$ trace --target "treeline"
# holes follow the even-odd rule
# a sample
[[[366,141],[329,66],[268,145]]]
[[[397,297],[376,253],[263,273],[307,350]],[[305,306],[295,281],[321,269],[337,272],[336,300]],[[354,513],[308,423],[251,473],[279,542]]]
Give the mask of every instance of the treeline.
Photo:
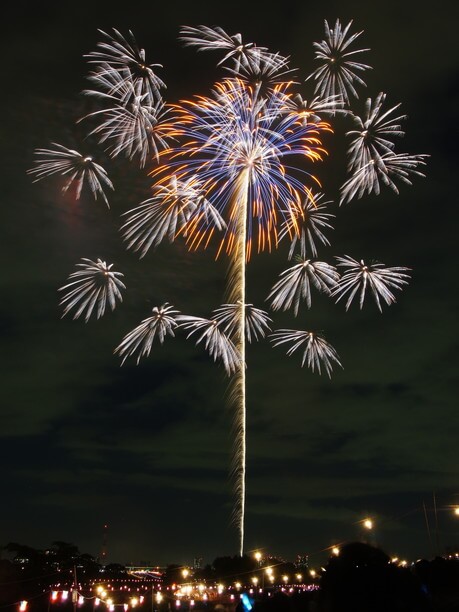
[[[47,592],[57,583],[70,586],[74,582],[75,571],[79,582],[99,577],[102,566],[96,558],[89,554],[80,552],[76,545],[62,541],[55,541],[47,549],[38,549],[25,545],[13,542],[1,547],[0,566],[0,605],[4,605],[10,602],[36,597],[41,593]],[[108,578],[126,576],[126,570],[124,566],[117,564],[111,564],[104,567],[104,576]]]

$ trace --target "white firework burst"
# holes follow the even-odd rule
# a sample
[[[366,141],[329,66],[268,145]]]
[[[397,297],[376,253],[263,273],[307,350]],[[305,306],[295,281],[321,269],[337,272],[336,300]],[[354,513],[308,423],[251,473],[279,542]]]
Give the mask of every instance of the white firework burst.
[[[400,103],[387,110],[382,109],[387,95],[381,92],[373,101],[370,97],[366,101],[363,119],[351,112],[350,114],[356,126],[356,130],[351,130],[345,133],[352,138],[348,150],[349,160],[348,171],[361,168],[374,159],[382,155],[392,153],[395,145],[390,138],[404,136],[399,121],[406,119],[406,115],[400,115],[396,117],[391,117],[391,113],[400,107]]]
[[[333,369],[333,363],[342,367],[337,353],[333,346],[327,342],[324,336],[320,333],[310,331],[306,331],[287,329],[281,329],[271,333],[270,338],[274,347],[284,344],[291,344],[287,351],[287,355],[290,356],[299,349],[303,350],[301,366],[307,365],[313,373],[317,370],[320,375],[323,367],[330,379]]]
[[[117,298],[121,303],[122,299],[121,289],[126,288],[120,277],[125,276],[120,272],[112,270],[113,265],[99,259],[95,261],[82,257],[82,262],[75,265],[82,269],[71,273],[68,280],[75,279],[58,290],[66,292],[60,301],[60,305],[64,306],[63,317],[74,308],[76,308],[73,318],[77,319],[84,314],[86,323],[95,311],[97,319],[104,315],[108,303],[112,311],[115,309]]]
[[[426,177],[417,168],[426,164],[425,159],[429,157],[427,154],[416,154],[396,153],[390,152],[381,156],[377,155],[365,165],[354,172],[343,184],[340,190],[340,205],[350,201],[355,197],[359,200],[363,195],[372,193],[379,195],[381,188],[381,184],[389,187],[398,195],[399,189],[394,179],[412,186],[411,176]]]
[[[85,55],[89,63],[95,65],[95,70],[90,77],[93,82],[99,81],[100,86],[113,80],[133,85],[136,96],[146,96],[148,105],[154,106],[155,102],[161,99],[161,89],[165,89],[166,85],[156,73],[156,68],[162,68],[162,64],[147,64],[145,50],[138,46],[133,34],[130,30],[125,38],[117,29],[113,28],[113,34],[99,30],[105,39],[97,44],[97,49]]]
[[[107,174],[106,170],[89,155],[83,155],[75,150],[53,142],[53,149],[36,149],[35,154],[39,157],[35,161],[35,167],[26,171],[35,178],[33,183],[56,174],[67,177],[61,192],[66,193],[73,186],[75,190],[75,198],[79,200],[84,185],[88,186],[95,199],[100,195],[109,208],[108,200],[104,191],[104,186],[114,190],[113,185]]]
[[[137,365],[142,357],[148,357],[151,351],[152,345],[156,338],[162,345],[167,336],[175,337],[174,330],[178,327],[177,317],[181,313],[168,303],[166,303],[161,306],[152,308],[152,315],[144,320],[134,329],[124,336],[123,340],[116,348],[114,353],[123,356],[122,365],[127,358],[137,353]]]
[[[368,290],[373,297],[379,310],[382,311],[381,299],[388,305],[396,301],[391,289],[401,290],[408,282],[409,276],[407,267],[384,267],[384,263],[374,262],[366,264],[363,259],[359,261],[347,255],[343,257],[336,257],[338,266],[343,267],[345,271],[332,293],[332,297],[337,297],[336,302],[347,297],[346,310],[348,310],[355,297],[359,294],[359,305],[361,310]]]
[[[314,93],[320,95],[323,99],[332,96],[340,96],[345,104],[349,104],[349,95],[359,98],[355,85],[366,86],[365,82],[358,75],[356,71],[362,71],[372,68],[368,65],[355,61],[354,56],[370,50],[366,49],[348,50],[352,43],[361,35],[363,31],[348,36],[352,20],[343,28],[338,18],[333,29],[325,19],[325,39],[320,42],[314,42],[315,58],[322,63],[314,72],[307,77],[306,81],[312,78],[316,81]]]
[[[298,314],[299,307],[301,300],[305,300],[308,308],[311,308],[311,285],[320,291],[329,295],[339,279],[339,275],[336,268],[325,262],[315,261],[308,259],[303,259],[297,256],[295,259],[299,263],[281,273],[280,279],[273,287],[267,299],[272,299],[271,306],[274,310],[287,310],[292,308],[295,316]]]
[[[114,99],[115,104],[111,107],[96,111],[87,115],[82,119],[99,118],[100,122],[88,135],[98,135],[100,144],[108,143],[107,150],[112,158],[122,153],[130,160],[138,155],[140,167],[144,167],[148,158],[153,156],[159,161],[159,151],[167,148],[168,144],[163,132],[161,124],[166,114],[164,101],[158,101],[153,106],[146,103],[146,95],[140,97],[132,98],[132,101],[123,106]]]

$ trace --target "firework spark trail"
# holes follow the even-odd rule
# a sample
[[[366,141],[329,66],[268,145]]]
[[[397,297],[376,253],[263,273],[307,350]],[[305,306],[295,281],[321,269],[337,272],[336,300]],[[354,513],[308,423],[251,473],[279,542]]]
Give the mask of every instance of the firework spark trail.
[[[246,491],[246,456],[247,452],[246,427],[246,334],[245,326],[246,284],[247,242],[247,217],[250,168],[246,168],[238,178],[235,196],[234,209],[237,216],[236,231],[236,244],[229,268],[229,301],[238,303],[239,307],[238,312],[236,338],[236,346],[239,352],[240,360],[236,375],[231,381],[232,387],[231,398],[236,407],[234,422],[235,438],[233,473],[237,495],[237,505],[234,512],[234,519],[237,525],[239,534],[239,552],[242,557],[244,548],[245,505]]]
[[[218,63],[231,75],[216,83],[210,95],[165,105],[160,93],[166,86],[154,71],[161,64],[147,64],[145,50],[138,46],[131,31],[126,38],[115,28],[112,35],[99,30],[104,39],[86,58],[93,69],[88,78],[94,88],[81,92],[98,100],[103,108],[82,118],[100,122],[91,131],[112,159],[123,152],[129,162],[136,158],[141,168],[152,155],[152,196],[125,213],[121,233],[128,247],[143,257],[164,240],[184,239],[190,251],[209,247],[219,241],[215,257],[228,256],[227,301],[207,318],[183,314],[167,303],[153,308],[150,315],[124,336],[115,351],[124,361],[129,357],[148,358],[154,341],[161,343],[181,330],[205,348],[213,359],[222,363],[230,379],[230,403],[234,409],[232,477],[236,496],[233,517],[239,536],[239,554],[243,556],[245,535],[247,446],[246,343],[267,337],[273,346],[287,348],[287,356],[302,350],[301,365],[330,377],[334,366],[342,367],[337,351],[326,341],[322,332],[287,329],[271,330],[268,313],[247,303],[246,268],[253,252],[276,249],[280,241],[290,241],[289,261],[298,249],[294,266],[282,273],[267,298],[273,311],[292,309],[296,317],[302,301],[311,307],[311,287],[345,303],[346,311],[357,296],[360,307],[369,293],[379,309],[396,301],[391,289],[401,290],[408,282],[408,267],[386,267],[377,262],[367,263],[349,256],[335,257],[342,274],[327,262],[311,260],[317,257],[317,247],[331,245],[323,231],[332,228],[323,195],[312,190],[321,184],[310,171],[312,163],[321,161],[326,153],[320,142],[324,133],[333,131],[321,116],[350,118],[356,128],[345,134],[351,137],[347,165],[349,176],[340,189],[340,204],[370,194],[378,195],[383,185],[399,193],[395,180],[410,186],[427,156],[395,153],[391,137],[404,135],[398,122],[406,116],[389,117],[399,105],[383,111],[385,93],[367,101],[363,119],[347,108],[350,98],[357,98],[356,85],[366,86],[355,71],[363,72],[371,67],[355,61],[355,56],[369,49],[350,50],[349,46],[363,33],[349,34],[352,21],[343,27],[338,19],[332,29],[325,20],[325,40],[313,44],[320,66],[304,81],[315,80],[314,98],[309,102],[293,90],[289,58],[243,41],[241,34],[229,35],[220,27],[182,26],[179,37],[186,46],[202,51],[220,51],[224,57]],[[99,317],[122,301],[123,275],[101,260],[83,259],[61,290],[64,315],[73,310],[75,318]],[[59,174],[65,178],[64,192],[73,184],[77,200],[84,185],[108,202],[102,187],[114,188],[104,168],[76,151],[53,142],[54,149],[38,149],[35,167],[27,172],[38,180]]]

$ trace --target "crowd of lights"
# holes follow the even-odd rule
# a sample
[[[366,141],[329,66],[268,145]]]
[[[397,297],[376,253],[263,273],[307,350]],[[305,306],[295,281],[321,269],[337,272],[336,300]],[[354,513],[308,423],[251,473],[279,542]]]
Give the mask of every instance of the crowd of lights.
[[[106,584],[90,583],[86,586],[79,583],[78,588],[73,587],[51,590],[48,604],[60,604],[73,603],[74,610],[92,602],[93,610],[99,609],[111,612],[121,608],[125,612],[141,607],[148,602],[152,610],[158,610],[161,603],[166,600],[177,610],[191,611],[198,602],[217,601],[221,603],[234,603],[245,598],[265,595],[270,598],[276,591],[288,594],[319,590],[318,578],[325,568],[321,567],[319,571],[312,569],[308,570],[309,581],[304,579],[303,574],[297,573],[290,577],[285,574],[275,577],[273,567],[260,568],[258,574],[250,576],[244,584],[237,581],[228,585],[221,583],[212,585],[191,582],[182,584],[173,584],[164,588],[157,584],[153,585],[111,584],[123,580],[114,580]],[[394,557],[388,562],[401,567],[408,567],[408,561]],[[21,600],[18,604],[18,612],[27,612],[29,601]],[[191,576],[191,571],[184,568],[181,575],[185,579]],[[459,553],[449,554],[447,558],[459,560]],[[339,555],[339,547],[334,546],[331,550],[333,555]],[[256,558],[261,566],[261,557],[256,553]],[[115,595],[120,599],[124,601],[115,601]],[[269,582],[265,586],[265,576]]]
[[[216,601],[233,603],[247,595],[253,596],[265,593],[269,598],[275,590],[290,594],[296,592],[316,590],[319,586],[313,583],[304,585],[302,575],[297,573],[291,581],[287,574],[274,579],[272,568],[265,568],[270,580],[269,589],[259,586],[259,580],[258,576],[252,576],[246,586],[239,582],[229,585],[222,584],[210,585],[203,583],[196,583],[174,584],[163,589],[159,585],[151,586],[144,585],[134,587],[128,584],[115,585],[111,583],[84,586],[79,583],[78,588],[73,587],[51,590],[49,598],[49,604],[64,604],[71,601],[75,607],[81,607],[91,601],[94,610],[100,606],[111,612],[122,607],[125,612],[141,606],[147,601],[146,593],[140,595],[140,591],[151,591],[148,600],[154,610],[154,604],[159,606],[166,597],[169,602],[173,601],[174,608],[178,610],[181,608],[190,610],[199,602]],[[18,607],[19,612],[27,611],[28,604],[27,600],[21,600]],[[183,570],[182,575],[186,579],[190,574],[190,570]],[[115,593],[118,598],[124,601],[115,601]],[[311,578],[315,576],[315,572],[310,571]]]
[[[192,571],[184,567],[181,572],[184,583],[168,586],[163,589],[160,584],[162,573],[160,569],[132,568],[128,582],[122,579],[114,579],[104,584],[94,581],[85,586],[79,583],[77,587],[60,588],[60,583],[50,592],[49,604],[64,604],[70,600],[76,608],[92,601],[94,610],[102,605],[110,612],[114,612],[116,608],[123,608],[124,612],[142,606],[147,600],[146,592],[151,593],[148,597],[152,610],[155,610],[154,604],[159,607],[165,598],[175,601],[174,606],[176,610],[183,609],[192,610],[196,603],[217,600],[232,603],[245,597],[266,594],[269,598],[276,590],[289,594],[297,592],[317,590],[319,586],[317,580],[320,576],[320,572],[314,569],[308,569],[309,580],[305,580],[303,574],[297,573],[291,576],[284,574],[276,576],[274,567],[265,565],[266,561],[260,551],[255,551],[254,557],[258,564],[258,571],[247,579],[246,585],[238,581],[228,585],[221,583],[214,585],[191,582]],[[389,562],[400,567],[406,567],[410,564],[407,560],[392,557]],[[374,519],[366,518],[359,522],[367,530],[374,530]],[[28,600],[22,600],[17,603],[19,612],[27,612]],[[337,545],[327,548],[332,556],[338,556],[341,548]],[[447,559],[459,560],[459,553],[448,554]],[[453,508],[454,515],[459,516],[459,506]],[[125,601],[115,602],[115,593]],[[322,566],[321,572],[327,571]],[[86,596],[83,591],[87,591]]]

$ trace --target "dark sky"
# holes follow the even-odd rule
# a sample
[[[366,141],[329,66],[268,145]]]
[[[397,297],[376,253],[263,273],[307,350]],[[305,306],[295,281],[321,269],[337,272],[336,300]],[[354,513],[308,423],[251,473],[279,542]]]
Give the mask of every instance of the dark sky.
[[[116,183],[110,209],[86,196],[76,203],[61,195],[56,180],[33,184],[26,172],[33,164],[34,150],[55,141],[80,150],[90,149],[83,126],[74,124],[87,107],[80,91],[87,86],[85,53],[92,51],[100,39],[97,29],[133,31],[149,62],[163,64],[160,75],[168,85],[166,100],[201,93],[222,74],[214,65],[218,57],[183,48],[176,39],[180,25],[216,25],[290,57],[303,80],[315,68],[312,43],[323,38],[323,21],[354,21],[354,31],[364,30],[360,44],[371,49],[364,59],[373,67],[359,103],[381,91],[408,116],[398,151],[429,154],[425,178],[415,178],[413,187],[401,186],[399,196],[389,190],[333,209],[336,219],[324,260],[344,254],[412,268],[412,280],[395,304],[379,313],[373,302],[348,311],[321,295],[314,295],[312,310],[277,317],[280,326],[323,329],[345,366],[330,379],[300,368],[299,355],[289,358],[266,342],[249,346],[247,380],[248,429],[246,551],[258,549],[293,560],[297,554],[309,554],[312,565],[322,562],[327,546],[365,537],[360,521],[370,515],[376,523],[372,538],[389,554],[409,558],[428,557],[459,541],[459,524],[450,507],[459,503],[457,452],[458,445],[457,204],[457,152],[458,50],[454,0],[426,4],[412,1],[292,3],[272,6],[239,1],[209,7],[209,2],[131,3],[15,3],[2,31],[2,177],[1,298],[0,545],[12,541],[43,548],[60,539],[96,556],[101,552],[105,523],[109,562],[191,563],[195,556],[210,562],[218,555],[238,553],[237,532],[231,524],[233,498],[229,474],[232,451],[232,415],[226,401],[227,381],[224,370],[182,336],[155,347],[148,361],[121,364],[113,349],[154,307],[168,301],[183,312],[207,317],[223,300],[226,265],[209,252],[189,254],[180,242],[160,248],[141,261],[125,249],[118,231],[121,214],[141,202],[148,189],[148,177],[123,159],[105,163]],[[99,321],[61,319],[58,290],[81,257],[111,261],[124,274],[127,288],[122,306]],[[280,272],[288,266],[285,250],[253,258],[248,269],[248,299],[260,308]],[[328,198],[337,202],[343,125],[337,125],[329,161],[317,170]],[[311,98],[309,84],[302,83],[304,97]]]

